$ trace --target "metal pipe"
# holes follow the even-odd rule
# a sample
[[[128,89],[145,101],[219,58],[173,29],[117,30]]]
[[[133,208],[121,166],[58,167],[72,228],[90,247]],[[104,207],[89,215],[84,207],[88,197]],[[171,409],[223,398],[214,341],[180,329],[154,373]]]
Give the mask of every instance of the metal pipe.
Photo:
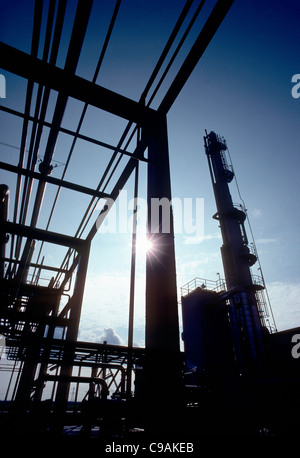
[[[64,70],[68,74],[74,74],[75,72],[82,46],[87,26],[92,5],[92,0],[78,2],[74,23]],[[43,160],[40,165],[40,170],[42,177],[50,174],[52,170],[52,166],[51,163],[55,148],[60,126],[67,102],[68,96],[63,93],[59,93],[53,117],[52,126],[49,136]],[[31,219],[31,227],[36,227],[46,187],[46,181],[41,181],[40,179],[38,186]],[[30,240],[27,240],[24,249],[26,256],[26,251],[28,252],[30,244]]]
[[[70,41],[68,53],[66,59],[64,70],[67,74],[74,74],[77,66],[86,30],[92,5],[92,0],[78,3],[77,9]],[[68,96],[63,93],[59,93],[58,96],[52,122],[52,128],[50,131],[48,140],[45,151],[44,158],[39,167],[42,177],[51,174],[53,168],[51,164],[61,123],[67,103]],[[35,227],[38,219],[39,213],[42,203],[46,186],[46,182],[40,181],[38,187],[33,211],[31,221],[31,225]]]
[[[202,0],[199,5],[194,14],[192,19],[189,24],[187,28],[171,58],[169,62],[153,92],[147,104],[147,106],[151,106],[150,105],[158,91],[173,63],[190,31],[199,14],[206,0]]]
[[[49,176],[44,176],[43,179],[46,183],[50,183],[57,186],[73,190],[74,191],[93,196],[99,198],[108,198],[111,196],[104,192],[99,191],[99,190],[87,187],[61,179]],[[11,164],[0,162],[0,168],[8,171],[13,172],[24,175],[25,177],[29,177],[33,179],[41,180],[41,174],[37,172],[31,171],[27,169],[18,167]],[[25,225],[25,222],[21,223]]]
[[[26,97],[24,115],[24,121],[22,131],[19,161],[18,165],[23,168],[25,154],[25,150],[28,127],[29,123],[27,117],[30,113],[30,108],[33,91],[33,81],[28,78]],[[35,2],[33,29],[31,48],[31,55],[36,58],[37,55],[39,42],[42,17],[43,2]],[[17,178],[15,197],[13,221],[17,223],[17,217],[20,197],[22,181],[22,176],[20,173]],[[16,248],[15,257],[18,258],[20,253],[19,251],[20,245],[20,241],[18,238]],[[14,237],[12,237],[11,246],[11,258],[13,258],[14,244]]]
[[[102,141],[77,132],[71,130],[60,126],[59,131],[68,135],[75,137],[75,136],[79,139],[89,142],[107,149],[112,150],[118,153],[132,157],[132,153],[120,147],[112,145]],[[0,110],[10,114],[21,118],[25,118],[25,114],[16,110],[4,106],[0,106]],[[43,126],[51,128],[52,124],[35,116],[28,115],[26,116],[29,121],[35,122],[38,124],[42,124]],[[141,157],[136,159],[143,162],[148,162],[147,158]],[[13,147],[13,145],[5,145],[9,146]],[[0,144],[4,144],[2,141]],[[18,149],[17,147],[14,148]]]
[[[134,199],[133,217],[132,236],[131,268],[130,287],[129,311],[128,334],[128,346],[129,354],[128,352],[127,375],[127,397],[130,398],[131,396],[132,374],[132,366],[133,368],[132,359],[133,336],[134,318],[134,307],[135,285],[136,256],[136,242],[137,220],[137,210],[138,186],[139,168],[137,163],[135,174]]]
[[[10,193],[9,189],[7,185],[2,184],[1,186],[0,184],[0,197],[1,201],[0,208],[0,221],[1,223],[8,220],[9,202]],[[6,245],[8,241],[8,235],[6,234],[1,234],[0,240],[0,244],[1,248],[0,251],[1,255],[0,268],[0,278],[4,278],[5,272],[5,263]]]
[[[141,101],[145,101],[147,95],[154,81],[157,76],[166,57],[171,48],[172,44],[173,44],[184,21],[192,5],[193,0],[187,0],[185,5],[172,32],[162,53],[150,77],[142,94],[140,98]]]
[[[159,112],[167,114],[179,94],[187,81],[198,62],[227,14],[234,0],[218,0],[218,1],[195,42],[193,46],[181,67],[169,88],[165,96],[158,109]]]
[[[76,279],[72,298],[69,300],[72,302],[70,310],[69,321],[66,334],[66,342],[73,342],[77,340],[82,304],[87,272],[90,248],[90,243],[85,241],[85,246],[83,250],[81,250]],[[58,424],[58,428],[62,426],[59,419],[66,409],[70,386],[68,379],[72,374],[72,370],[75,352],[75,348],[70,348],[64,351],[62,362],[61,373],[62,378],[58,385],[56,395],[56,400],[57,406],[56,411]],[[66,379],[62,380],[64,376]]]
[[[30,146],[28,154],[27,167],[28,171],[34,171],[36,165],[43,128],[43,121],[45,120],[50,94],[50,88],[48,87],[44,88],[43,85],[39,85],[38,90],[35,111],[33,118],[33,123]],[[66,6],[66,0],[63,0],[59,2],[56,18],[56,21],[50,58],[50,63],[55,64],[57,57],[59,44],[61,37],[62,29]],[[23,196],[20,214],[20,223],[25,225],[27,212],[33,184],[32,178],[28,179],[25,179]],[[55,1],[52,1],[49,7],[47,26],[45,43],[43,55],[43,61],[47,62],[50,44],[51,34],[53,23],[53,18],[55,6]],[[42,94],[43,96],[42,104],[41,102]]]

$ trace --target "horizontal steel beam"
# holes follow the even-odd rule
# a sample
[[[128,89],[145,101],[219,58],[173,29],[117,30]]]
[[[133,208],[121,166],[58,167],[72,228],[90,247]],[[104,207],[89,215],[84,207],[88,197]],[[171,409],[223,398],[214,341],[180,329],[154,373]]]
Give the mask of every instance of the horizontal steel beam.
[[[0,42],[1,68],[5,70],[50,88],[71,97],[125,119],[130,120],[140,125],[146,124],[156,115],[156,111],[148,107],[143,104],[130,99],[89,81],[76,75],[73,75],[58,67],[52,65],[14,48],[4,43]]]
[[[50,352],[49,363],[57,365],[61,365],[63,352],[73,350],[74,352],[74,365],[82,365],[85,363],[90,363],[90,365],[101,366],[111,366],[111,363],[117,364],[126,362],[128,358],[128,353],[131,353],[135,363],[138,362],[141,364],[146,352],[145,348],[139,347],[128,348],[127,346],[123,346],[91,342],[85,342],[79,341],[69,342],[63,339],[50,339],[46,338],[39,339],[42,349],[50,348]],[[13,349],[17,348],[30,346],[34,340],[34,336],[29,335],[21,339],[15,338],[7,338],[6,343],[7,348]],[[39,358],[42,362],[43,356],[43,352]],[[101,362],[104,361],[104,355],[107,361],[105,363]]]
[[[68,319],[59,316],[45,315],[38,314],[33,312],[29,312],[25,311],[25,312],[18,311],[11,309],[1,310],[1,319],[13,320],[17,322],[34,323],[46,325],[52,325],[62,327],[66,327],[69,323]]]
[[[111,145],[107,143],[102,141],[80,133],[65,128],[60,125],[59,130],[60,132],[85,141],[115,152],[132,157],[133,153],[125,150],[117,146]],[[36,123],[51,128],[52,124],[35,116],[27,115],[24,113],[4,106],[0,106],[0,111],[2,111],[10,114]],[[148,162],[147,158],[138,158],[139,161]],[[10,144],[6,146],[11,146]],[[14,147],[18,149],[20,148]]]
[[[45,264],[35,263],[29,263],[28,266],[29,267],[45,270],[56,272],[65,273],[69,273],[69,270],[55,267],[46,265]],[[21,262],[20,260],[16,260],[4,257],[5,258],[1,257],[3,258],[0,258],[1,261],[16,264],[21,264]]]
[[[19,174],[42,181],[79,192],[100,198],[110,198],[110,195],[106,193],[74,183],[59,179],[54,177],[42,175],[40,173],[31,171],[18,166],[16,166],[6,163],[0,161],[0,169],[6,170],[12,172]]]
[[[79,252],[86,247],[87,243],[84,239],[81,239],[66,235],[32,227],[14,223],[6,221],[7,222],[1,222],[1,232],[6,233],[18,235],[34,240],[40,240],[46,242],[52,243],[73,248]]]

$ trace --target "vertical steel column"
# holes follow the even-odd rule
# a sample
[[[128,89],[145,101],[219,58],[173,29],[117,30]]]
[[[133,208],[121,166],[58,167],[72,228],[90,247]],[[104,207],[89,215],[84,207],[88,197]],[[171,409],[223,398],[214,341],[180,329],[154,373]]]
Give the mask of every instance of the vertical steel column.
[[[48,361],[50,357],[51,347],[52,345],[56,327],[54,322],[49,324],[44,345],[43,356],[43,362],[41,362],[36,384],[36,387],[33,399],[37,403],[41,401],[44,388],[44,376],[46,375],[48,366]],[[61,298],[61,293],[63,293],[63,290],[57,290],[58,294],[49,297],[49,300],[51,300],[51,309],[53,317],[57,317],[59,309],[59,305]]]
[[[173,218],[171,203],[171,186],[166,117],[159,114],[147,127],[148,145],[148,212],[147,235],[152,243],[152,248],[147,252],[146,265],[146,358],[145,369],[146,391],[145,395],[146,405],[146,423],[148,431],[159,433],[174,431],[177,422],[176,417],[179,412],[179,400],[181,396],[181,374],[177,294],[174,241]],[[165,206],[161,207],[159,212],[153,212],[160,199],[164,199]]]
[[[126,389],[127,395],[127,399],[130,399],[131,395],[132,383],[132,366],[133,368],[132,359],[133,336],[134,320],[134,310],[135,282],[136,260],[136,242],[137,220],[137,215],[138,207],[137,209],[138,188],[139,166],[139,162],[137,162],[135,173],[134,198],[133,218],[132,237],[131,269],[130,289],[129,308],[128,335],[128,350],[127,373],[127,385]]]
[[[9,198],[10,194],[8,186],[1,184],[0,187],[0,222],[6,221],[8,220],[8,216]],[[8,241],[8,236],[7,234],[3,234],[0,238],[0,257],[1,255],[0,264],[0,279],[4,278],[5,270],[5,261],[4,261],[6,250],[5,248]]]
[[[73,295],[70,300],[71,302],[69,316],[69,321],[66,336],[66,343],[71,342],[75,342],[77,339],[79,327],[82,303],[88,266],[90,248],[90,244],[88,241],[84,248],[79,249],[79,259],[76,278]],[[74,355],[74,345],[69,348],[67,344],[64,351],[62,364],[60,374],[63,380],[59,381],[56,394],[55,403],[55,412],[57,420],[56,426],[59,430],[63,425],[63,419],[67,406],[68,398],[69,394],[70,382],[66,381],[72,374]]]

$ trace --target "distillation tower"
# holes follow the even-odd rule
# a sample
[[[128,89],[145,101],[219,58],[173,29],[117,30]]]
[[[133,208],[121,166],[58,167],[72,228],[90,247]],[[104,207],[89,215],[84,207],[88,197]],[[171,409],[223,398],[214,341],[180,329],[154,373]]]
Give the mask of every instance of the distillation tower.
[[[221,230],[222,240],[221,253],[225,279],[214,282],[196,278],[182,287],[183,336],[184,343],[187,379],[191,385],[202,383],[204,374],[219,378],[227,374],[253,374],[259,370],[266,359],[266,349],[268,337],[276,328],[262,276],[253,275],[251,269],[256,263],[260,265],[254,242],[249,243],[246,228],[247,212],[244,205],[234,203],[230,192],[229,185],[235,177],[225,139],[212,132],[205,134],[204,143],[215,199],[217,211],[212,217],[218,221]],[[220,340],[222,344],[222,352],[219,347]]]
[[[261,301],[261,293],[264,288],[264,283],[252,275],[251,268],[257,261],[257,254],[249,242],[245,227],[245,223],[247,216],[246,210],[243,205],[234,205],[228,185],[234,179],[234,171],[228,160],[228,150],[225,139],[213,132],[207,133],[204,139],[205,147],[216,204],[217,211],[213,217],[219,221],[223,243],[221,251],[227,290],[234,292],[229,300],[229,314],[235,352],[237,361],[242,367],[259,361],[264,353],[264,335],[266,331],[266,320],[268,313],[264,307],[265,301]]]
[[[191,405],[199,407],[202,415],[196,419],[201,423],[201,418],[205,418],[201,425],[202,430],[211,431],[217,429],[228,434],[255,434],[266,431],[279,436],[291,434],[295,429],[297,415],[299,380],[299,364],[298,355],[291,356],[292,345],[298,338],[299,327],[278,332],[275,323],[254,241],[249,241],[245,223],[253,240],[253,236],[244,202],[241,198],[225,139],[212,131],[204,135],[204,144],[217,210],[213,218],[218,221],[222,237],[221,254],[225,280],[219,277],[216,282],[197,277],[181,287],[181,294],[185,371],[186,396]],[[235,204],[230,193],[230,183],[235,180],[242,204]],[[262,276],[253,275],[251,268],[256,265]]]

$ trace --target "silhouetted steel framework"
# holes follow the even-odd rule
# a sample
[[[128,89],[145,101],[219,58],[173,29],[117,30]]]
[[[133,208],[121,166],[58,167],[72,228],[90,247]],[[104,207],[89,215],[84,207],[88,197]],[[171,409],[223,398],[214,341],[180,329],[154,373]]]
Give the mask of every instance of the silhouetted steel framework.
[[[57,65],[57,61],[66,9],[66,1],[49,1],[42,59],[38,57],[38,50],[41,45],[41,30],[43,10],[42,2],[36,0],[34,16],[31,50],[28,54],[4,43],[0,43],[1,68],[27,80],[27,88],[24,112],[1,105],[1,111],[22,120],[20,150],[18,166],[1,161],[0,168],[16,175],[16,190],[14,202],[9,202],[9,190],[3,185],[1,189],[1,333],[6,336],[8,357],[22,363],[16,379],[11,379],[14,389],[7,399],[14,401],[18,415],[27,411],[34,401],[41,401],[45,382],[53,382],[54,413],[63,427],[72,383],[86,383],[101,388],[102,400],[107,396],[107,370],[111,371],[112,380],[116,381],[114,370],[121,373],[121,380],[116,389],[119,394],[131,393],[131,371],[134,364],[142,363],[145,368],[146,382],[143,400],[148,418],[163,403],[166,407],[155,425],[156,430],[175,427],[174,404],[180,409],[181,369],[173,227],[169,234],[151,232],[151,214],[148,215],[148,236],[154,239],[159,256],[146,259],[146,349],[132,348],[133,310],[133,295],[131,299],[129,326],[129,346],[123,347],[77,342],[83,296],[92,241],[111,206],[137,168],[140,161],[148,163],[148,203],[153,198],[171,198],[171,191],[166,117],[174,102],[224,18],[233,2],[228,0],[217,1],[185,60],[156,109],[150,106],[167,72],[163,75],[148,102],[146,100],[157,76],[188,14],[193,2],[187,1],[170,37],[138,102],[103,87],[96,82],[115,23],[121,2],[117,0],[93,78],[89,81],[75,74],[84,41],[92,6],[92,0],[79,0],[77,7],[67,54],[63,69]],[[96,188],[64,180],[77,140],[112,150],[112,156]],[[60,193],[65,188],[92,198],[74,237],[50,231],[49,227]],[[80,132],[88,106],[108,112],[128,122],[116,147]],[[72,137],[72,143],[61,178],[52,177],[56,144],[62,134]],[[61,126],[69,97],[84,103],[78,126],[72,130]],[[42,256],[44,243],[64,246],[66,250],[62,265],[56,267],[44,265]],[[45,229],[39,228],[38,222],[44,196],[48,184],[56,186],[57,190]],[[169,62],[169,69],[205,2],[201,1],[177,48]],[[57,92],[52,121],[47,121],[46,114],[53,91]],[[89,223],[100,198],[107,201],[94,224]],[[41,273],[45,271],[54,275],[46,286],[42,286],[39,280]],[[81,377],[81,367],[90,367],[91,377]],[[127,157],[127,162],[116,179],[117,166]],[[8,205],[14,205],[13,220],[8,222]],[[137,144],[133,152],[127,151],[134,137]],[[112,177],[116,180],[110,192],[106,190]],[[61,340],[54,337],[58,328],[63,330]],[[46,144],[42,145],[46,128],[49,132]],[[32,261],[38,244],[40,248],[35,262]],[[61,300],[68,293],[69,297],[61,308]],[[131,288],[134,288],[134,256]],[[136,173],[136,193],[138,189],[138,173]],[[76,274],[75,280],[70,290],[71,280]],[[31,224],[25,224],[29,216]],[[170,394],[165,397],[165,390]]]

